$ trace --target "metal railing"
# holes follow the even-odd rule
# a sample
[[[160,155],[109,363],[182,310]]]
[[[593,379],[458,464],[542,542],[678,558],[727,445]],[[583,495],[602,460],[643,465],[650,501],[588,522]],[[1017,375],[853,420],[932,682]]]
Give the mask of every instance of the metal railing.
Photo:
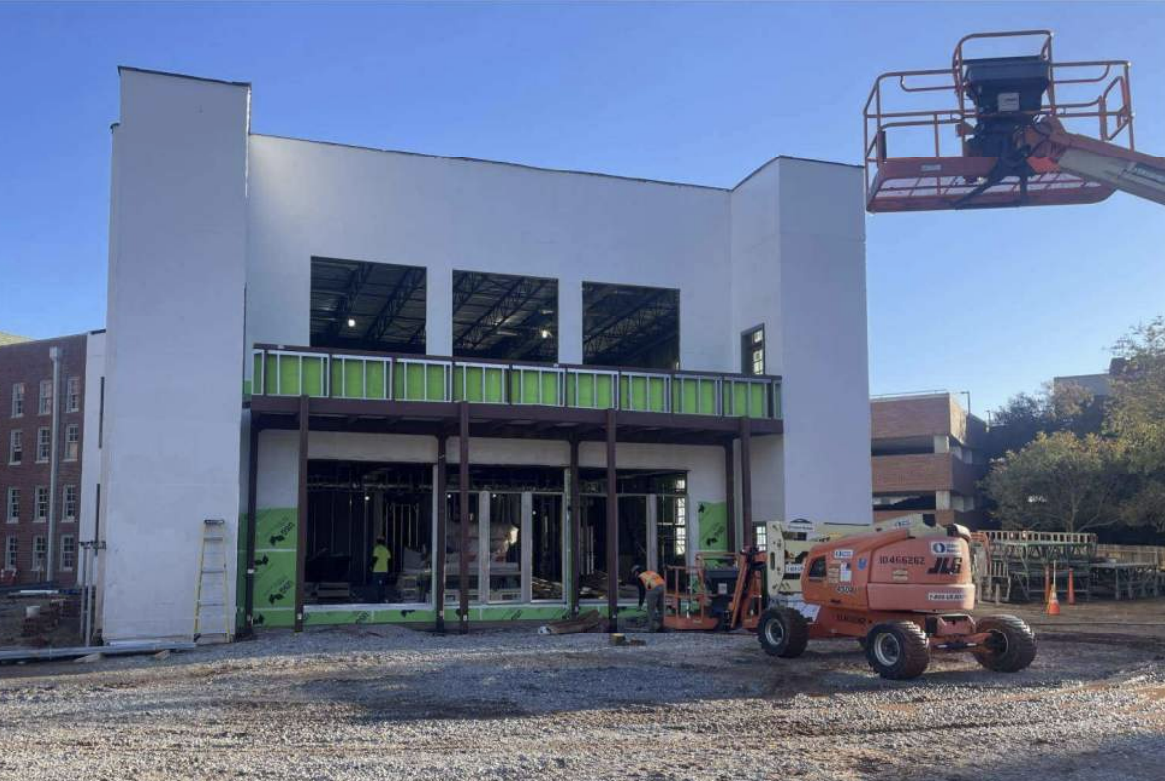
[[[681,371],[662,371],[569,365],[465,360],[444,357],[384,354],[258,344],[253,351],[251,391],[253,395],[407,401],[495,403],[682,414],[781,419],[780,377]]]

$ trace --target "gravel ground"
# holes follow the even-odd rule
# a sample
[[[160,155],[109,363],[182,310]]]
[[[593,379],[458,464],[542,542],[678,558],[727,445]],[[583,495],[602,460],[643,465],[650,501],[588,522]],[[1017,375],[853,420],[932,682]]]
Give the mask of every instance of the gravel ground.
[[[168,658],[112,658],[88,665],[58,663],[0,667],[0,779],[49,779],[497,779],[919,779],[953,781],[1025,779],[1160,780],[1165,756],[1165,640],[1154,636],[1058,630],[1041,638],[1040,656],[1030,670],[1010,676],[987,673],[967,657],[942,657],[915,683],[887,683],[870,672],[854,642],[814,642],[801,660],[769,660],[750,635],[650,635],[647,647],[611,648],[604,635],[539,636],[526,628],[442,637],[394,627],[354,627],[301,634],[268,634],[258,641],[205,649]]]

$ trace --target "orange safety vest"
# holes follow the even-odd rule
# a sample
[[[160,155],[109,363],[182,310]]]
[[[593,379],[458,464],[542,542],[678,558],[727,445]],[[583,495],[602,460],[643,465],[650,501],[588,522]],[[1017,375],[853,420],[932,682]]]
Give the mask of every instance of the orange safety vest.
[[[658,573],[649,570],[643,572],[639,575],[639,579],[647,590],[651,590],[657,587],[664,585],[665,581]]]

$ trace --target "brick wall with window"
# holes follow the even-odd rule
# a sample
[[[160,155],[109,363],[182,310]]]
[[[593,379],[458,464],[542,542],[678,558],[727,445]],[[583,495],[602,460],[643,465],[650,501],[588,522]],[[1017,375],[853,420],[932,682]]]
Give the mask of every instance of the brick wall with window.
[[[48,352],[53,346],[60,349],[58,444],[57,546],[54,550],[58,586],[69,587],[75,584],[76,560],[80,540],[77,529],[80,509],[81,459],[84,436],[85,363],[87,334],[56,339],[22,342],[0,346],[0,501],[0,537],[3,543],[3,569],[16,571],[16,583],[35,583],[44,580],[43,564],[39,572],[33,570],[34,560],[47,554],[47,518],[51,460],[53,365]],[[65,569],[65,544],[72,546],[73,570]]]

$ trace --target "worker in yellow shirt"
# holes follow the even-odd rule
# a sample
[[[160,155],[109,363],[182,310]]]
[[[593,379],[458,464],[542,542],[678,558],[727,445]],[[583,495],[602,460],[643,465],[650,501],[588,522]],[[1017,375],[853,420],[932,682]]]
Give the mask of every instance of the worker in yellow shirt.
[[[383,537],[378,537],[372,552],[372,566],[373,580],[377,590],[377,601],[381,603],[385,602],[389,568],[389,564],[391,560],[391,553]]]
[[[652,570],[646,570],[637,565],[632,568],[632,575],[635,579],[638,591],[640,609],[646,603],[648,615],[648,631],[653,632],[662,631],[663,625],[665,585],[664,578]]]

